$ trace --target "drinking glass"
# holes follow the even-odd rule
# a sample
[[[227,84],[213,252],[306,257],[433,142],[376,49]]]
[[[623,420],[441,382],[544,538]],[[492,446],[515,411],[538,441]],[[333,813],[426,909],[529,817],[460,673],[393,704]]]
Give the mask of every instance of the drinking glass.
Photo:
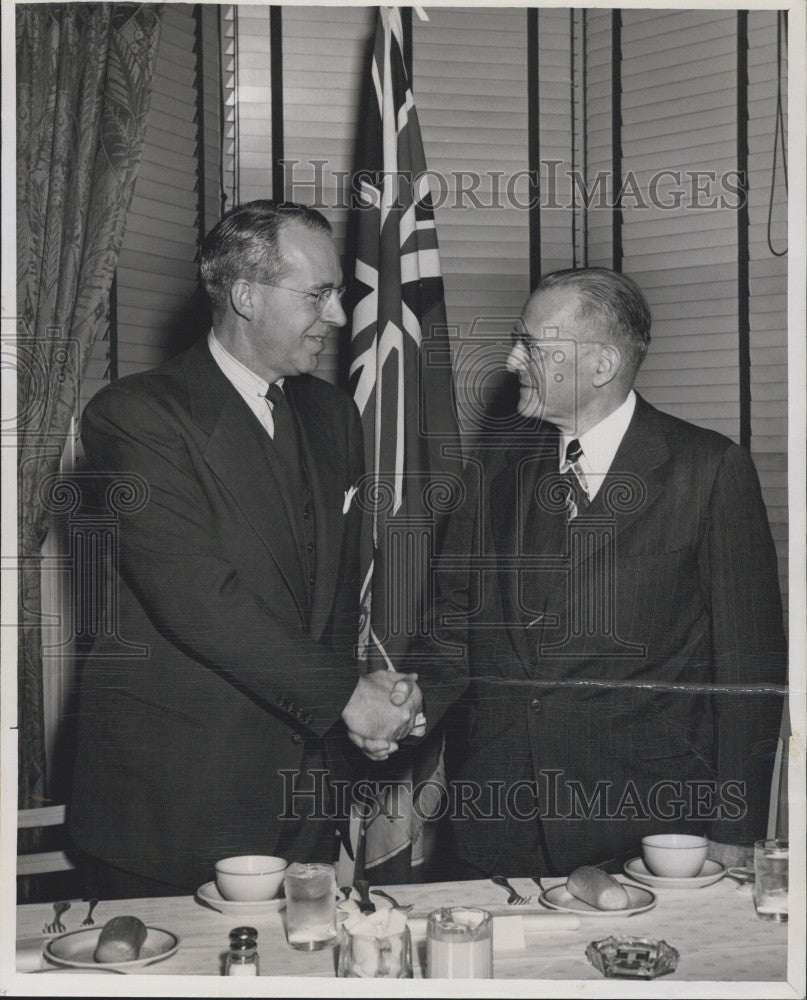
[[[287,868],[284,885],[286,898],[287,935],[290,946],[298,950],[313,951],[334,945],[336,941],[336,881],[334,865],[324,863],[299,864],[294,863]]]
[[[408,926],[404,926],[402,931],[379,936],[365,935],[355,933],[343,923],[341,927],[340,952],[338,971],[338,977],[375,978],[412,978],[411,937]]]
[[[492,915],[487,911],[479,908],[461,907],[448,907],[435,910],[429,916],[427,922],[427,978],[470,979],[489,979],[493,977],[493,966]]]
[[[781,922],[788,921],[788,869],[789,853],[787,840],[772,839],[756,841],[754,848],[754,857],[755,879],[753,887],[753,898],[757,915],[760,919]]]

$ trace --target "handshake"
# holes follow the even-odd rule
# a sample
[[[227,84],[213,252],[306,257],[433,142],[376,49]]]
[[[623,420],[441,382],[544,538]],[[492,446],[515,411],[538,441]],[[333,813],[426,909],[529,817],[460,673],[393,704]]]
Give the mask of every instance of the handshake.
[[[422,727],[423,723],[417,718],[422,708],[422,694],[417,684],[417,674],[405,674],[387,670],[379,670],[360,677],[352,695],[342,713],[342,718],[347,726],[349,739],[371,760],[383,761],[398,749],[398,742]]]

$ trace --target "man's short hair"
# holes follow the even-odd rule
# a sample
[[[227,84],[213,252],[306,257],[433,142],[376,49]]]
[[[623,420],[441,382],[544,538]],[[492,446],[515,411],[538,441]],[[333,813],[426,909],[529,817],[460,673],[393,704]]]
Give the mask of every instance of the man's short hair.
[[[286,265],[278,246],[278,233],[283,226],[295,222],[313,230],[328,234],[332,231],[330,224],[320,212],[307,206],[291,202],[277,202],[269,200],[255,200],[235,207],[223,216],[206,237],[201,246],[200,267],[202,280],[215,314],[224,309],[228,301],[231,287],[236,279],[243,278],[269,284],[276,282],[284,276]]]
[[[536,288],[536,292],[552,289],[568,289],[579,293],[579,306],[575,319],[581,323],[590,324],[605,342],[612,342],[625,353],[629,374],[635,374],[645,357],[650,343],[651,313],[645,297],[634,281],[623,274],[604,268],[587,268],[559,270],[543,277]]]

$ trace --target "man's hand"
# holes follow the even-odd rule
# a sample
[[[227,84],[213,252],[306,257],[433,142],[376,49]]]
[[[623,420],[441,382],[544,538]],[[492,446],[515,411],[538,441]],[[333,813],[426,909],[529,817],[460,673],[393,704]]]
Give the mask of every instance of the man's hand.
[[[348,730],[348,738],[371,760],[379,762],[387,759],[398,750],[398,743],[385,740],[376,740],[366,739]]]
[[[372,760],[383,760],[398,749],[397,742],[411,732],[422,703],[422,695],[416,683],[417,674],[401,674],[397,672],[382,670],[360,677],[352,696],[342,713],[342,717],[349,731],[349,738]]]
[[[390,699],[394,705],[399,706],[403,705],[413,693],[417,686],[415,682],[417,678],[417,674],[405,675],[397,674],[398,678],[392,688],[390,695]]]

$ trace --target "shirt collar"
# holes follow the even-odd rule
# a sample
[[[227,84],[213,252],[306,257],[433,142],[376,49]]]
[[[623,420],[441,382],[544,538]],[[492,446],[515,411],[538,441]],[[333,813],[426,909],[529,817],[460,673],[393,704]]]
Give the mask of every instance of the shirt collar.
[[[632,388],[623,403],[605,418],[578,438],[590,471],[604,474],[608,472],[633,415],[636,403],[636,394]],[[560,442],[560,462],[563,463],[567,446],[572,437],[563,435]]]
[[[228,379],[243,396],[256,396],[265,397],[269,387],[269,383],[255,373],[225,349],[211,328],[208,335],[208,346],[214,359]],[[280,378],[276,383],[282,388],[284,379]]]

